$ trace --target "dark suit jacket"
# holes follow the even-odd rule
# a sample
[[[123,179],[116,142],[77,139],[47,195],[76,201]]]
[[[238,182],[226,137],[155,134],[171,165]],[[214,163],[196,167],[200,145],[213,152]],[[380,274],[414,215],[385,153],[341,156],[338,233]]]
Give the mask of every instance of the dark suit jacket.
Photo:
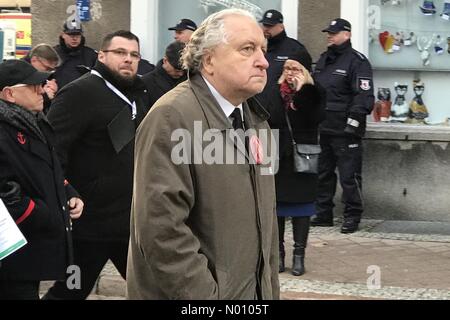
[[[134,139],[135,131],[148,111],[146,97],[145,87],[138,77],[134,86],[122,90],[129,100],[136,102],[137,110],[137,116],[135,120],[131,119],[131,109],[129,105],[111,90],[107,87],[103,79],[93,74],[87,74],[59,91],[52,104],[48,117],[57,135],[57,149],[62,161],[67,177],[80,193],[85,203],[84,213],[81,218],[74,222],[74,237],[81,239],[98,240],[116,240],[127,241],[129,236],[129,220],[132,192],[134,149]],[[95,68],[109,81],[113,84],[114,80],[102,64],[98,63]]]

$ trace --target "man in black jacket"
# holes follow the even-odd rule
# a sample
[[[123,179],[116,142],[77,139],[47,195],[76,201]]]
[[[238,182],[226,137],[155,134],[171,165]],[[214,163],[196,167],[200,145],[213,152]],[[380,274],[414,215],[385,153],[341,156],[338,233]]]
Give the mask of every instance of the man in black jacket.
[[[282,73],[284,64],[290,56],[296,56],[300,57],[300,63],[310,71],[311,71],[312,59],[306,48],[301,43],[294,39],[288,37],[285,30],[283,15],[279,11],[271,9],[265,12],[262,19],[260,21],[265,36],[268,41],[268,49],[265,57],[269,63],[269,67],[267,71],[267,84],[263,92],[262,96],[265,96],[278,81]]]
[[[165,56],[158,64],[155,70],[148,74],[142,77],[142,79],[148,89],[149,107],[150,107],[162,96],[186,79],[185,75],[180,62],[181,51],[182,52],[186,44],[179,42],[172,42],[166,49]]]
[[[60,89],[67,84],[78,78],[88,71],[88,68],[94,67],[97,57],[97,53],[91,48],[86,46],[85,43],[86,39],[83,35],[83,30],[81,24],[75,20],[64,22],[63,30],[59,39],[59,45],[55,46],[55,49],[62,60],[54,75]]]
[[[317,201],[317,215],[310,223],[314,226],[333,226],[333,199],[335,194],[337,179],[335,172],[336,166],[338,169],[340,182],[343,190],[344,220],[341,230],[342,234],[355,232],[358,228],[363,210],[361,169],[362,171],[362,138],[365,133],[366,117],[372,110],[374,103],[372,69],[369,61],[364,55],[352,48],[351,41],[351,25],[348,21],[339,18],[332,21],[328,27],[322,31],[328,34],[328,50],[322,54],[316,66],[314,80],[326,89],[326,119],[320,124],[321,143],[322,151],[319,161],[319,191]]]
[[[67,175],[84,199],[86,204],[85,215],[73,224],[75,263],[81,268],[81,290],[69,290],[60,282],[50,289],[45,298],[50,299],[85,299],[91,291],[104,265],[110,258],[125,279],[130,226],[129,218],[131,209],[135,131],[148,111],[147,96],[145,86],[136,74],[140,58],[138,38],[130,32],[121,30],[106,36],[99,52],[98,61],[92,71],[60,90],[53,102],[48,117],[57,134],[57,147]]]
[[[0,300],[9,299],[39,299],[39,283],[43,280],[61,280],[65,278],[69,266],[73,264],[70,218],[76,219],[82,214],[83,202],[78,198],[78,194],[64,178],[63,172],[54,148],[54,137],[52,129],[42,113],[43,107],[42,86],[49,74],[38,71],[25,61],[9,60],[0,65],[0,198],[25,237],[28,243],[23,247],[0,262]]]

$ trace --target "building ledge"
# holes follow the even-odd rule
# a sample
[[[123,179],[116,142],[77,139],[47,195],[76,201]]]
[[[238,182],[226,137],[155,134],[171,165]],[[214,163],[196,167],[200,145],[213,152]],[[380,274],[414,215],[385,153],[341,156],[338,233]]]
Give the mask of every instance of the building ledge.
[[[365,139],[370,140],[389,140],[412,141],[429,141],[450,142],[450,126],[440,125],[423,125],[411,124],[389,123],[367,123],[367,127]]]

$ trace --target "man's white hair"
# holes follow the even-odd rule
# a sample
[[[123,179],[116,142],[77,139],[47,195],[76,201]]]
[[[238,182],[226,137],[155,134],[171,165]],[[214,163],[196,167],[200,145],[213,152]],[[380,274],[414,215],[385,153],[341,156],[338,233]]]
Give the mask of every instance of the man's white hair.
[[[211,15],[205,19],[197,30],[192,35],[183,52],[181,59],[183,68],[192,72],[199,72],[203,69],[202,61],[205,54],[212,49],[223,43],[227,43],[228,36],[225,27],[225,18],[232,16],[242,16],[250,18],[257,23],[258,23],[255,17],[250,12],[240,9],[226,9]]]

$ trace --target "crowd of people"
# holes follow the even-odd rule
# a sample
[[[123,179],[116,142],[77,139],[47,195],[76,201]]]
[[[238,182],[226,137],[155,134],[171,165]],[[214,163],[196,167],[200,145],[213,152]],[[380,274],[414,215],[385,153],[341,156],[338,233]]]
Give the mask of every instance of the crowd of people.
[[[228,9],[211,15],[198,26],[191,19],[182,19],[173,28],[175,41],[168,45],[161,60],[154,65],[141,57],[139,38],[129,31],[120,30],[105,36],[98,51],[87,47],[82,25],[75,20],[64,23],[58,45],[39,44],[22,60],[9,60],[0,64],[0,199],[29,243],[0,261],[0,299],[39,299],[40,281],[55,281],[42,300],[79,300],[88,298],[107,260],[111,260],[127,284],[127,298],[132,299],[280,299],[278,274],[289,268],[294,276],[305,274],[305,253],[310,226],[331,226],[338,172],[343,191],[344,217],[341,233],[351,233],[357,231],[363,210],[361,168],[366,116],[371,112],[374,102],[371,66],[366,57],[351,47],[351,23],[343,19],[335,19],[322,31],[327,35],[328,47],[315,65],[305,46],[286,34],[283,15],[278,10],[267,10],[259,21],[245,10]],[[292,222],[294,243],[292,266],[285,267],[285,220]],[[303,145],[318,151],[306,155],[310,171],[300,170],[293,159]],[[69,266],[77,266],[80,271],[80,284],[74,287],[67,284]],[[215,161],[197,158],[205,156],[212,140],[222,150],[212,152]],[[276,161],[267,161],[274,152]]]

